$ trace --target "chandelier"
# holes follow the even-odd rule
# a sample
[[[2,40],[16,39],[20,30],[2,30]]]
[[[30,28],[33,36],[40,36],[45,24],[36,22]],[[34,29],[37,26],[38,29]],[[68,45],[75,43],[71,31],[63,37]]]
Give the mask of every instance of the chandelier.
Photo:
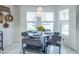
[[[9,26],[8,22],[12,22],[13,21],[13,17],[10,12],[10,8],[0,5],[0,23],[2,23],[4,28],[8,28]],[[4,16],[3,12],[7,12],[8,14]]]
[[[41,19],[44,15],[43,8],[42,7],[38,7],[36,14],[37,17],[41,17]]]

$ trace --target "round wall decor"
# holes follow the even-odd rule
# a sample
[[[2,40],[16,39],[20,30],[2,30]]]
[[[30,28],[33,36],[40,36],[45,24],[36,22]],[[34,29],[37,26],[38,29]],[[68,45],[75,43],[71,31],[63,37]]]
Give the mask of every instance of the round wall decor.
[[[4,13],[0,12],[0,23],[3,23],[3,14]]]
[[[9,26],[9,25],[6,21],[3,25],[4,28],[8,28]]]
[[[5,20],[9,22],[13,21],[13,16],[11,15],[6,15],[5,18]]]

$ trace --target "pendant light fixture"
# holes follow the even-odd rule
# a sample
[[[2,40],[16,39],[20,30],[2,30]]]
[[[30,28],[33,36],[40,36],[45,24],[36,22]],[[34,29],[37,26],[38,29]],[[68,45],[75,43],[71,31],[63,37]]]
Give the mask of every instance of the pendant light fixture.
[[[38,7],[37,10],[36,15],[37,17],[41,17],[42,18],[44,14],[43,9],[42,7]]]
[[[38,7],[37,9],[36,16],[36,20],[38,20],[36,23],[36,28],[40,27],[42,23],[41,22],[43,19],[44,15],[43,8],[42,7]],[[37,30],[38,30],[38,29],[37,28]]]

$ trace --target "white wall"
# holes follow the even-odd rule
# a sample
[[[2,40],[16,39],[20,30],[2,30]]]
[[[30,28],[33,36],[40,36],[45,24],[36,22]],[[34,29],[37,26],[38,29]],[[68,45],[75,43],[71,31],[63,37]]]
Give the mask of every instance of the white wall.
[[[14,42],[16,42],[16,43],[20,41],[21,41],[21,35],[20,28],[21,30],[20,25],[21,27],[20,20],[20,6],[16,5],[14,6],[15,8],[15,12],[14,10],[15,16],[13,24],[14,22],[13,26],[14,24],[13,28],[14,26],[14,33],[13,31],[14,35]]]
[[[76,7],[76,44],[77,42],[76,46],[78,49],[77,50],[79,51],[79,5],[77,6]]]
[[[16,42],[20,41],[20,10],[19,6],[9,5],[3,5],[9,7],[11,12],[11,16],[12,14],[14,18],[12,22],[9,22],[9,27],[7,28],[3,28],[2,24],[0,24],[0,29],[3,30],[3,40],[4,44],[3,42],[4,48],[4,49],[8,47],[6,46],[11,46],[13,44],[18,43]],[[4,14],[5,15],[6,15],[5,11]]]
[[[0,24],[0,27],[3,32],[3,42],[4,48],[12,44],[12,43],[14,39],[13,38],[13,34],[12,34],[14,30],[13,29],[13,24],[14,20],[13,22],[9,23],[9,27],[7,28],[3,28],[3,24]],[[11,13],[14,17],[15,14],[13,13],[14,11],[14,6],[6,5],[6,6],[10,8]],[[4,17],[7,13],[7,12],[2,12],[4,13]]]

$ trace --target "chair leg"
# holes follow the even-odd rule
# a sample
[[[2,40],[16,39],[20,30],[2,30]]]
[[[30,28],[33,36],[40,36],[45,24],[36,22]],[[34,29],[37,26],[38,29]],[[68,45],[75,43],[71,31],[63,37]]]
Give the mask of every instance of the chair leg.
[[[22,45],[23,54],[25,54],[25,50],[23,46],[23,42]]]
[[[61,46],[59,46],[59,54],[61,54]]]
[[[47,55],[47,46],[45,46],[45,52]]]
[[[4,50],[3,46],[2,48],[2,52]]]
[[[40,50],[40,51],[42,55],[42,47]]]
[[[25,54],[25,49],[23,47],[23,54]]]
[[[2,52],[4,50],[3,46],[3,42],[1,45]]]

